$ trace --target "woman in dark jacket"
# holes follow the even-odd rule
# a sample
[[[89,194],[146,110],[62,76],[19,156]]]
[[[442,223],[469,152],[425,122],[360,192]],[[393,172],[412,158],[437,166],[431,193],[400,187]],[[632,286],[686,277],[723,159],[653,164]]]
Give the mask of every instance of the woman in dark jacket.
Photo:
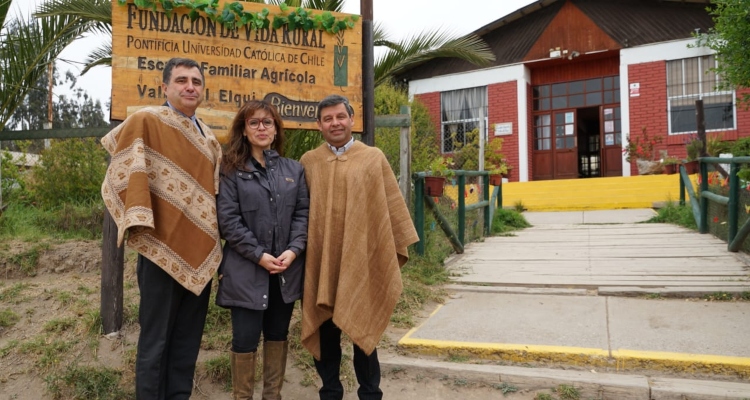
[[[281,156],[284,139],[282,121],[275,107],[264,101],[253,100],[245,104],[238,112],[232,124],[228,146],[225,152],[217,204],[218,219],[221,235],[225,240],[222,263],[219,269],[219,285],[216,302],[219,306],[231,308],[233,336],[232,340],[231,367],[234,399],[253,399],[256,353],[262,331],[264,339],[263,352],[263,399],[281,399],[280,393],[284,378],[288,346],[287,337],[295,300],[302,296],[304,259],[303,252],[306,247],[309,200],[303,169],[298,162]]]

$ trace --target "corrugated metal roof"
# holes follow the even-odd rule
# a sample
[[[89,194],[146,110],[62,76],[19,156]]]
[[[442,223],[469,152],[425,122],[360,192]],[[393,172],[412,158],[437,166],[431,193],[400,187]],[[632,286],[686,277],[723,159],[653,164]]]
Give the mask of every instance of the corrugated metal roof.
[[[688,38],[697,28],[704,32],[714,24],[705,9],[711,0],[569,0],[624,48],[651,43]],[[493,67],[521,62],[545,29],[554,18],[565,3],[565,0],[540,0],[482,27],[474,32],[486,41],[497,57]],[[480,68],[459,59],[442,59],[419,65],[401,74],[398,78],[408,80],[421,79],[453,73],[475,70]]]
[[[632,0],[571,0],[575,5],[624,48],[641,45],[679,39],[689,38],[696,29],[705,32],[713,25],[713,21],[705,9],[709,1],[678,2],[672,1]]]

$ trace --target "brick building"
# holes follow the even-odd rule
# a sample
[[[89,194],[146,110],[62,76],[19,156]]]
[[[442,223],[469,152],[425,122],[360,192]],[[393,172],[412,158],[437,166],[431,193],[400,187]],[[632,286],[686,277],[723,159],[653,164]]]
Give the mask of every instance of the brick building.
[[[696,132],[695,99],[704,99],[707,133],[730,141],[750,134],[750,111],[736,105],[737,92],[716,90],[717,77],[711,70],[717,61],[709,48],[695,46],[694,33],[707,31],[714,23],[706,9],[711,1],[691,0],[540,0],[475,31],[495,52],[496,60],[490,67],[477,67],[460,60],[438,60],[416,66],[398,77],[409,83],[409,93],[426,104],[440,133],[441,152],[449,155],[453,150],[452,138],[463,141],[463,134],[476,128],[483,130],[488,141],[503,138],[503,151],[512,167],[510,181],[519,181],[637,175],[635,164],[626,162],[622,150],[627,137],[648,134],[663,137],[656,150],[666,150],[668,155],[685,158],[685,140]]]

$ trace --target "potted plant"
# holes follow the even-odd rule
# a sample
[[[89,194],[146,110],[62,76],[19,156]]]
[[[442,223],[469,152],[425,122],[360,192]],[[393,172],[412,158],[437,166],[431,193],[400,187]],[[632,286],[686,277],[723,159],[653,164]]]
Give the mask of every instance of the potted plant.
[[[655,150],[656,145],[662,142],[661,136],[649,136],[645,127],[643,127],[641,135],[633,137],[627,134],[627,143],[623,150],[627,163],[635,160],[639,175],[644,175],[661,173],[663,167],[659,161],[654,160]]]
[[[664,173],[667,174],[672,174],[676,173],[677,169],[678,164],[679,166],[680,160],[676,157],[672,156],[668,156],[662,159],[662,164],[664,168]]]
[[[696,136],[692,136],[686,143],[687,158],[684,164],[687,174],[693,174],[699,172],[699,166],[698,159],[700,156],[703,149],[703,142]]]
[[[496,138],[488,142],[485,148],[484,166],[485,170],[489,172],[490,181],[490,185],[499,186],[502,184],[502,178],[507,176],[510,170],[510,168],[501,152],[503,140],[500,138]]]
[[[425,193],[429,196],[442,196],[445,182],[445,179],[454,175],[454,172],[451,168],[453,164],[453,161],[451,157],[445,158],[441,156],[437,156],[432,160],[428,166],[428,176],[425,177]]]

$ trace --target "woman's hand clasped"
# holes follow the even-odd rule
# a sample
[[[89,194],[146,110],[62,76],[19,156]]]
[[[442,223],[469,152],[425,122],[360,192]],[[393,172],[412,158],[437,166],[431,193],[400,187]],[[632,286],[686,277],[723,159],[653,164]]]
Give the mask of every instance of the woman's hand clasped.
[[[264,253],[259,263],[259,265],[268,270],[270,274],[277,274],[285,271],[289,264],[285,264],[282,259],[282,258],[286,252],[278,258],[274,257],[268,253]]]

